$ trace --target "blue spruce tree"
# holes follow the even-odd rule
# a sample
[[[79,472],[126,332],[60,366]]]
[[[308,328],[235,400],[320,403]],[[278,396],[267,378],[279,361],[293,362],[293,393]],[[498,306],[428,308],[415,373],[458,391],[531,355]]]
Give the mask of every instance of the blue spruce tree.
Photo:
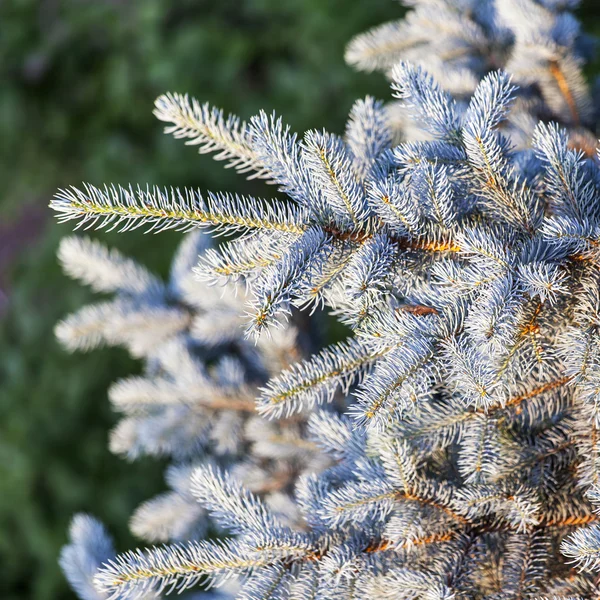
[[[116,555],[102,524],[83,514],[76,517],[60,564],[82,600],[153,598],[194,587],[194,597],[258,599],[404,599],[597,598],[600,594],[600,169],[594,126],[595,111],[579,68],[590,47],[569,10],[578,3],[572,0],[411,0],[407,19],[360,36],[348,47],[349,62],[388,73],[396,103],[387,107],[369,97],[354,104],[344,136],[311,130],[300,140],[278,116],[261,113],[246,123],[179,94],[159,97],[155,113],[171,133],[244,174],[275,184],[290,200],[266,200],[193,190],[86,186],[58,191],[51,204],[61,220],[87,227],[189,230],[166,283],[129,259],[86,238],[66,238],[58,254],[67,273],[114,299],[81,309],[58,326],[58,336],[68,348],[86,350],[104,344],[122,345],[145,362],[145,374],[116,382],[108,395],[123,419],[112,435],[111,450],[134,458],[143,454],[169,456],[168,492],[141,505],[130,521],[134,534],[156,546]],[[326,306],[353,334],[335,345],[311,354],[305,317]],[[231,236],[213,247],[207,231]]]

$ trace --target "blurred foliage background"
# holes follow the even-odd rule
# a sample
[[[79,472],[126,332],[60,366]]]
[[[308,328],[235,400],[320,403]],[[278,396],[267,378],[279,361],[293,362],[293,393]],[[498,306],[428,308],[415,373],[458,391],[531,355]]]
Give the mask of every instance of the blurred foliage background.
[[[87,181],[97,184],[135,182],[267,194],[261,183],[246,181],[162,133],[162,125],[151,116],[154,97],[165,91],[186,92],[248,119],[261,108],[278,111],[297,132],[317,126],[340,132],[354,99],[368,94],[387,99],[387,84],[380,75],[357,74],[343,63],[344,46],[355,33],[402,14],[402,9],[392,0],[0,0],[0,182],[0,515],[0,597],[4,600],[73,600],[56,562],[72,513],[87,510],[104,520],[116,537],[119,550],[135,545],[126,528],[130,512],[142,501],[163,489],[162,466],[152,459],[129,464],[107,452],[107,434],[115,420],[106,401],[106,389],[112,380],[140,369],[122,350],[105,350],[71,356],[58,347],[52,332],[55,322],[90,300],[92,295],[62,275],[54,258],[58,241],[72,229],[55,224],[46,205],[55,188]],[[135,231],[125,236],[97,235],[164,275],[179,237],[171,232],[149,237]],[[586,0],[581,14],[587,31],[600,30],[600,9],[597,0]],[[598,71],[598,63],[590,67],[590,75]]]

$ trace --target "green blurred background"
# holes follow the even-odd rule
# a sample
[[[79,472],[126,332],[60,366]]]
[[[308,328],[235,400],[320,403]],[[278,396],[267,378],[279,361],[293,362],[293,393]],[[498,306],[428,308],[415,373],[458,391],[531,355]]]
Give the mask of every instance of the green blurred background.
[[[150,459],[129,464],[107,452],[107,435],[115,420],[106,401],[106,389],[112,380],[140,369],[122,350],[105,350],[69,356],[55,342],[52,326],[63,316],[91,300],[91,294],[62,275],[54,258],[58,240],[70,232],[70,225],[56,225],[46,204],[56,187],[88,181],[95,184],[136,182],[166,185],[192,185],[207,189],[266,193],[259,183],[251,183],[162,133],[162,125],[151,115],[154,98],[164,91],[183,91],[247,118],[262,108],[279,111],[297,132],[317,126],[340,132],[354,99],[368,93],[384,99],[389,96],[383,76],[358,74],[343,63],[344,46],[353,35],[373,25],[401,16],[402,9],[392,0],[0,0],[0,312],[0,599],[5,600],[73,600],[56,563],[73,512],[89,511],[104,520],[116,537],[119,550],[135,545],[127,530],[128,515],[142,501],[163,489],[162,465]],[[165,275],[179,235],[146,236],[136,232],[125,235],[97,235]],[[582,13],[587,31],[600,30],[599,0],[586,1]],[[600,71],[597,63],[589,67],[590,75]]]

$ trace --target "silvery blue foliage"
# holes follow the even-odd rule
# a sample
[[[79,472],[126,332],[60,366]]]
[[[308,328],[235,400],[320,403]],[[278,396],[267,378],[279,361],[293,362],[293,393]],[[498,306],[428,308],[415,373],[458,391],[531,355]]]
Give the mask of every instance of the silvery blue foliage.
[[[578,6],[579,1],[509,0],[400,0],[410,9],[405,19],[384,24],[355,37],[347,47],[346,58],[350,64],[367,71],[379,70],[391,75],[396,64],[403,59],[423,68],[435,78],[441,88],[451,93],[459,104],[467,103],[483,77],[496,70],[503,69],[510,73],[519,89],[513,109],[503,127],[518,146],[526,146],[530,143],[532,130],[539,119],[559,121],[572,130],[582,147],[592,151],[596,140],[585,128],[594,123],[595,111],[581,68],[589,54],[591,43],[571,11]],[[391,104],[388,108],[395,129],[406,138],[423,139],[423,130],[411,124],[409,112],[400,104]]]
[[[350,47],[349,58],[367,68],[386,68],[404,120],[399,144],[386,107],[370,98],[354,104],[344,137],[313,130],[300,139],[276,116],[262,113],[246,123],[179,95],[159,97],[156,113],[170,131],[242,172],[274,183],[290,200],[262,200],[194,191],[86,186],[59,191],[51,203],[61,219],[89,226],[189,230],[166,284],[132,261],[89,240],[70,237],[59,249],[65,271],[113,299],[83,309],[57,326],[58,337],[71,349],[87,349],[105,343],[123,345],[144,361],[144,374],[116,382],[109,395],[116,409],[126,415],[111,437],[112,450],[133,457],[145,454],[170,456],[169,491],[139,507],[132,520],[132,531],[155,546],[115,556],[99,523],[78,516],[61,563],[81,598],[140,598],[214,586],[227,597],[246,599],[594,598],[599,595],[600,531],[596,509],[600,499],[600,167],[591,122],[593,113],[576,65],[584,46],[578,25],[569,11],[577,2],[518,0],[491,2],[412,0],[408,19],[358,38]],[[352,331],[345,341],[307,355],[301,318],[325,307]],[[215,248],[202,229],[233,236]]]
[[[87,515],[79,514],[73,519],[70,529],[70,544],[63,548],[60,559],[60,563],[71,586],[82,600],[100,600],[105,596],[94,587],[93,578],[100,567],[114,556],[115,552],[113,543],[101,523]]]

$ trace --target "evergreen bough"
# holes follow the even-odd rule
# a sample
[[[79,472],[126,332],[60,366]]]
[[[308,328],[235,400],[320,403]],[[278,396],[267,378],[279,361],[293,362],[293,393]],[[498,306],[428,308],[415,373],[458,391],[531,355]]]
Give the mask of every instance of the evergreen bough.
[[[354,104],[344,137],[312,130],[300,140],[278,116],[261,113],[246,123],[181,95],[159,97],[155,111],[171,133],[247,175],[267,180],[290,198],[266,200],[192,190],[82,186],[57,192],[51,204],[61,219],[97,227],[189,230],[166,284],[134,262],[86,238],[66,238],[58,255],[68,274],[114,298],[81,310],[58,325],[57,335],[70,349],[89,349],[102,344],[122,345],[146,362],[144,375],[115,382],[108,395],[124,417],[110,439],[112,450],[129,456],[166,455],[173,461],[165,476],[172,490],[140,506],[131,520],[132,531],[145,540],[160,545],[116,556],[104,528],[90,516],[77,515],[60,563],[82,600],[148,598],[201,585],[198,597],[323,599],[594,598],[600,594],[600,403],[600,170],[595,131],[595,110],[579,68],[590,47],[570,11],[576,0],[406,0],[415,9],[402,21],[359,36],[348,48],[348,60],[366,69],[384,69],[390,76],[396,104],[389,108],[369,97]],[[317,352],[311,351],[310,315],[326,306],[353,332],[347,340]],[[236,235],[216,247],[204,231]]]

